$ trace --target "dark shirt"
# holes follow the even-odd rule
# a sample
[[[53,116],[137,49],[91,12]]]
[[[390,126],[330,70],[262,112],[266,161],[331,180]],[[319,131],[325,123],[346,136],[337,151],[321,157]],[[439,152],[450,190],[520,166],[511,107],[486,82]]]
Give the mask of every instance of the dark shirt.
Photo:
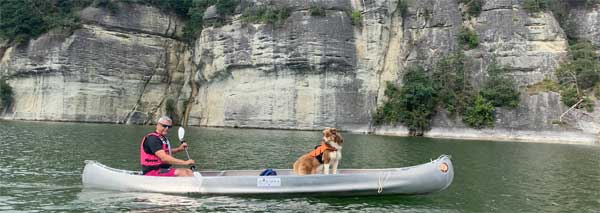
[[[145,152],[149,154],[153,154],[154,155],[157,151],[162,150],[163,150],[162,143],[162,142],[158,137],[154,136],[148,136],[146,140],[143,145],[144,151]],[[142,170],[144,174],[148,172],[149,171],[160,168],[168,168],[172,166],[169,164],[162,164],[157,167],[154,167],[142,166]]]

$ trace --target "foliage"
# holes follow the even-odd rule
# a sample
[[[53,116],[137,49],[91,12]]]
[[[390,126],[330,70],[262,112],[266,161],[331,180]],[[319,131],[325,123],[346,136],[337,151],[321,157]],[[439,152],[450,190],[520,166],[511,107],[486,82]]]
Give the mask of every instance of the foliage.
[[[496,107],[517,107],[521,99],[519,98],[520,94],[513,80],[508,78],[504,76],[505,70],[499,66],[494,60],[489,66],[487,71],[489,75],[489,77],[484,84],[480,92],[481,96],[492,103]]]
[[[94,0],[94,1],[93,5],[96,7],[100,8],[100,7],[108,9],[110,12],[114,13],[118,11],[118,6],[116,2],[112,0]]]
[[[561,99],[564,104],[569,107],[573,106],[575,104],[582,98],[577,91],[578,90],[574,87],[570,87],[566,86],[568,87],[563,87],[563,89],[561,91]]]
[[[204,24],[203,19],[204,13],[208,7],[215,5],[217,12],[222,15],[230,15],[234,13],[236,8],[240,1],[238,0],[123,0],[130,3],[146,4],[154,6],[164,11],[173,12],[180,17],[186,20],[183,30],[183,40],[189,43],[193,42],[199,35],[203,28]],[[208,24],[223,24],[224,22],[220,20]]]
[[[374,122],[376,125],[385,124],[394,124],[400,121],[400,110],[401,112],[400,103],[404,100],[401,100],[401,95],[400,90],[391,83],[386,81],[386,89],[384,94],[387,98],[387,100],[383,105],[378,108],[376,112],[373,116]]]
[[[241,18],[243,22],[250,23],[264,23],[276,25],[276,26],[281,25],[285,22],[290,15],[291,12],[289,8],[277,8],[274,6],[260,6],[258,7],[250,7],[245,9],[243,13]]]
[[[350,17],[351,15],[351,21],[352,25],[359,26],[362,24],[362,15],[360,11],[356,10],[354,10],[353,12],[352,10]]]
[[[408,5],[407,0],[398,0],[397,6],[397,10],[400,16],[404,18],[408,15]]]
[[[190,8],[188,14],[189,16],[182,30],[183,32],[183,40],[188,43],[192,43],[199,35],[202,30],[203,26],[203,20],[204,10],[202,10],[198,8]]]
[[[495,118],[494,113],[495,108],[492,103],[480,95],[479,95],[474,98],[473,103],[469,105],[466,110],[463,118],[463,122],[470,127],[479,129],[487,127],[493,127]]]
[[[7,80],[3,78],[1,79],[0,80],[0,109],[3,109],[9,107],[12,105],[13,99],[13,90],[11,86],[5,81]]]
[[[467,28],[462,28],[458,35],[458,40],[460,45],[463,46],[464,49],[472,49],[477,47],[479,42],[479,39],[475,31],[471,30]]]
[[[314,4],[311,4],[308,11],[311,16],[326,16],[326,10],[322,6],[312,3]]]
[[[542,91],[546,92],[548,91],[559,92],[560,90],[560,85],[556,82],[550,79],[546,78],[543,80],[533,85],[529,85],[527,86],[529,95],[530,94],[533,94]]]
[[[594,103],[590,97],[586,96],[582,98],[584,99],[583,100],[578,107],[578,108],[582,108],[589,112],[593,112],[594,110]]]
[[[216,8],[218,13],[224,15],[230,15],[234,14],[235,10],[235,9],[239,3],[239,1],[233,0],[218,0],[216,4]]]
[[[166,115],[173,119],[174,121],[177,116],[176,108],[174,100],[169,98],[166,102],[165,105],[165,109]]]
[[[463,114],[464,111],[472,95],[472,87],[468,78],[470,75],[464,71],[466,70],[465,63],[465,56],[462,51],[458,51],[447,56],[439,60],[436,64],[433,73],[433,83],[435,90],[437,93],[437,103],[440,104],[448,110],[452,115]]]
[[[592,100],[587,96],[583,95],[583,94],[578,92],[576,88],[572,86],[570,87],[566,86],[568,87],[564,87],[561,91],[561,100],[566,106],[570,107],[582,100],[576,107],[576,108],[581,109],[585,109],[590,112],[593,111],[594,104]]]
[[[600,82],[595,88],[595,95],[596,99],[600,100]]]
[[[591,92],[594,86],[600,83],[600,63],[598,60],[598,55],[595,51],[595,47],[589,42],[578,42],[570,46],[570,61],[566,63],[561,64],[559,68],[557,68],[555,72],[560,84],[564,88],[561,92],[563,103],[568,106],[575,104],[578,100],[585,99],[587,91]],[[584,105],[579,105],[579,107],[584,107]]]
[[[74,12],[85,6],[89,5],[92,1],[84,0],[79,1],[61,0],[34,0],[12,1],[4,0],[0,2],[0,38],[11,40],[17,43],[24,43],[30,39],[35,38],[52,29],[56,29],[66,33],[70,33],[74,30],[80,27],[79,20]]]
[[[461,4],[462,2],[467,8],[467,14],[474,17],[478,17],[481,13],[483,4],[483,0],[461,0]]]
[[[548,7],[548,0],[524,0],[523,4],[523,8],[529,12],[532,13],[540,12],[546,10]]]
[[[419,66],[412,66],[407,68],[407,71],[403,79],[403,87],[400,89],[395,88],[392,84],[388,82],[385,94],[388,99],[377,111],[374,117],[375,124],[379,124],[386,123],[391,124],[399,122],[408,127],[412,135],[422,135],[422,133],[430,128],[432,118],[435,112],[435,104],[434,100],[435,92],[430,78],[425,73],[424,69]]]

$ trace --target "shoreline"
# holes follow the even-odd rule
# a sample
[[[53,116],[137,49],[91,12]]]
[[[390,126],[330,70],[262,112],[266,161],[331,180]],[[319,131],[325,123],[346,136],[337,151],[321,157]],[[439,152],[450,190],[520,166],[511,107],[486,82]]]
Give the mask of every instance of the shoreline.
[[[468,128],[452,127],[435,127],[424,133],[423,137],[428,138],[491,141],[529,143],[564,144],[577,145],[600,146],[600,135],[596,134],[573,131],[558,131],[536,130],[495,129],[482,129],[480,130]],[[342,131],[357,134],[406,137],[408,137],[408,129],[401,126],[383,126],[376,128],[370,128],[366,126],[342,127],[337,127]],[[267,130],[282,130],[305,131],[320,131],[320,128],[285,128],[263,127],[241,126],[215,126],[189,125],[189,127],[212,128],[256,129]],[[131,125],[138,125],[143,126],[143,124],[126,124],[114,122],[88,122],[61,120],[30,120],[10,119],[0,118],[0,121],[36,122],[79,123],[102,124]]]
[[[572,131],[558,131],[536,130],[495,129],[484,129],[480,130],[467,128],[460,128],[436,127],[425,133],[423,137],[434,138],[470,140],[495,141],[509,142],[532,143],[559,144],[585,145],[600,146],[600,135],[588,133]],[[374,133],[377,135],[404,136],[408,136],[408,129],[401,127],[383,127],[375,130]]]

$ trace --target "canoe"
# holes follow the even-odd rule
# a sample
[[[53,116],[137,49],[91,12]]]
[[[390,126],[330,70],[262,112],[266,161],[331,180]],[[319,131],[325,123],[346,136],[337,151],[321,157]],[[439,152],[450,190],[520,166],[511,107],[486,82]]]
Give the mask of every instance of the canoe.
[[[86,160],[82,176],[82,181],[84,188],[124,191],[151,192],[180,194],[185,193],[208,195],[262,195],[301,194],[310,196],[315,195],[332,195],[336,196],[357,195],[403,194],[407,195],[432,193],[443,190],[451,184],[454,174],[450,156],[442,155],[431,162],[409,167],[378,169],[339,169],[337,174],[320,174],[299,176],[294,174],[291,169],[275,169],[277,176],[258,176],[264,170],[235,170],[213,171],[200,171],[201,176],[187,177],[166,177],[144,176],[138,171],[130,171],[111,168],[91,160]]]

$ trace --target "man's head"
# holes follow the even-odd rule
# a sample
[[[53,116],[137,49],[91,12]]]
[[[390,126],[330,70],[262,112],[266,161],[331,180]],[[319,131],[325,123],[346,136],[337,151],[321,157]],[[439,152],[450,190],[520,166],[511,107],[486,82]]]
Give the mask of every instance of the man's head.
[[[156,128],[156,132],[162,135],[167,135],[170,128],[172,128],[172,120],[167,116],[163,116],[157,121]]]

